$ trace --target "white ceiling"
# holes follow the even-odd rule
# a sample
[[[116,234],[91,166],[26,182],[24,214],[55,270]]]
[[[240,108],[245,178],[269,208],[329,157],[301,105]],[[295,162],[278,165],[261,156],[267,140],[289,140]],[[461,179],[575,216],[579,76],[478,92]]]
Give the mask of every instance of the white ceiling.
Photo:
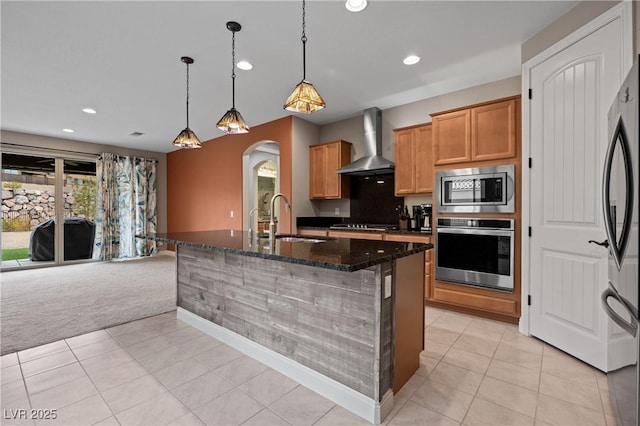
[[[290,114],[281,107],[302,76],[301,1],[1,1],[1,128],[9,130],[160,152],[174,151],[171,142],[185,126],[186,67],[179,57],[192,56],[196,62],[190,66],[190,127],[203,141],[223,135],[214,125],[231,105],[231,34],[226,28],[226,21],[235,20],[244,27],[236,36],[236,60],[248,59],[255,67],[250,71],[236,70],[236,107],[252,127]],[[372,0],[362,13],[347,12],[342,1],[307,1],[307,76],[327,102],[327,109],[300,118],[322,125],[358,115],[366,108],[376,106],[384,109],[437,95],[521,74],[520,45],[577,3],[573,1],[392,1]],[[410,53],[423,57],[417,65],[403,66],[402,59]],[[99,113],[90,116],[80,111],[85,107],[95,108]],[[62,133],[62,127],[75,129],[73,134]],[[133,131],[143,132],[143,137],[128,136]]]

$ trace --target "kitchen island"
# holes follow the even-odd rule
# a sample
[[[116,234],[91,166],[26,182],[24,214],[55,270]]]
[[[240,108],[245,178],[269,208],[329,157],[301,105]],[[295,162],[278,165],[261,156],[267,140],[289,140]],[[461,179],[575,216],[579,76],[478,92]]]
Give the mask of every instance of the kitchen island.
[[[338,238],[314,238],[280,235],[272,242],[268,238],[250,239],[246,232],[231,230],[159,234],[146,237],[157,241],[175,244],[177,249],[178,317],[246,354],[264,363],[373,423],[380,423],[393,406],[393,389],[398,389],[419,367],[419,352],[423,349],[424,306],[423,299],[424,251],[432,248],[430,244]]]

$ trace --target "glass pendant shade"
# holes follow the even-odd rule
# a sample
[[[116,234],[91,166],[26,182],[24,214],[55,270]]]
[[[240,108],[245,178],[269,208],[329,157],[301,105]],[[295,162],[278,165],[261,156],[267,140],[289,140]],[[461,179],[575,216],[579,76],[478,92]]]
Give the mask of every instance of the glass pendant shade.
[[[180,133],[173,142],[173,145],[177,146],[181,148],[188,148],[186,149],[195,148],[201,148],[202,145],[201,142],[195,134],[191,129],[187,127],[183,130]]]
[[[217,123],[217,128],[224,132],[228,134],[234,134],[249,133],[249,126],[245,122],[241,114],[234,108],[230,108],[224,115]]]
[[[201,148],[202,144],[198,137],[195,134],[189,127],[189,65],[195,63],[192,58],[184,56],[185,57],[181,57],[181,62],[185,63],[187,68],[186,77],[186,121],[187,125],[185,129],[181,131],[177,137],[173,140],[173,145],[182,148],[192,149],[193,148]]]
[[[309,114],[313,112],[321,109],[326,106],[325,102],[310,82],[303,80],[296,87],[285,103],[284,108],[289,111]]]

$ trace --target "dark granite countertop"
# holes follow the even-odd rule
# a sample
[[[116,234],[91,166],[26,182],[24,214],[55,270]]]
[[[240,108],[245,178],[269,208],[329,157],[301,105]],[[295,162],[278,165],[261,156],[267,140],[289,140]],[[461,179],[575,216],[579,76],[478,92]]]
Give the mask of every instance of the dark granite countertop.
[[[342,238],[335,238],[313,237],[324,241],[315,243],[309,242],[289,242],[277,239],[273,250],[268,238],[262,238],[250,240],[246,231],[232,230],[215,230],[211,231],[164,233],[145,237],[157,241],[206,250],[220,251],[317,267],[352,272],[378,264],[425,251],[432,248],[432,244],[398,242]],[[299,236],[307,239],[311,237]]]

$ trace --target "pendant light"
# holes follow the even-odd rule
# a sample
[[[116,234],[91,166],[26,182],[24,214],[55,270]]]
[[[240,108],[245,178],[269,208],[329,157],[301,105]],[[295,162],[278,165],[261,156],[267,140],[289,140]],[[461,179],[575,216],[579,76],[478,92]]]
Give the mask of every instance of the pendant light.
[[[192,58],[184,56],[185,57],[181,57],[181,61],[186,64],[187,69],[186,76],[186,117],[187,127],[183,130],[180,133],[173,142],[173,145],[183,148],[201,148],[201,142],[195,134],[189,127],[189,65],[195,63]]]
[[[302,35],[301,39],[303,44],[303,79],[295,88],[293,92],[289,97],[284,105],[284,109],[294,112],[299,112],[308,114],[321,109],[326,106],[325,102],[310,82],[306,80],[306,45],[307,39],[305,31],[305,0],[302,1]]]
[[[217,124],[217,127],[224,132],[228,134],[232,134],[249,133],[249,127],[245,122],[240,112],[235,109],[235,33],[241,31],[241,26],[238,22],[230,21],[226,23],[227,29],[232,32],[232,108],[226,112]]]

